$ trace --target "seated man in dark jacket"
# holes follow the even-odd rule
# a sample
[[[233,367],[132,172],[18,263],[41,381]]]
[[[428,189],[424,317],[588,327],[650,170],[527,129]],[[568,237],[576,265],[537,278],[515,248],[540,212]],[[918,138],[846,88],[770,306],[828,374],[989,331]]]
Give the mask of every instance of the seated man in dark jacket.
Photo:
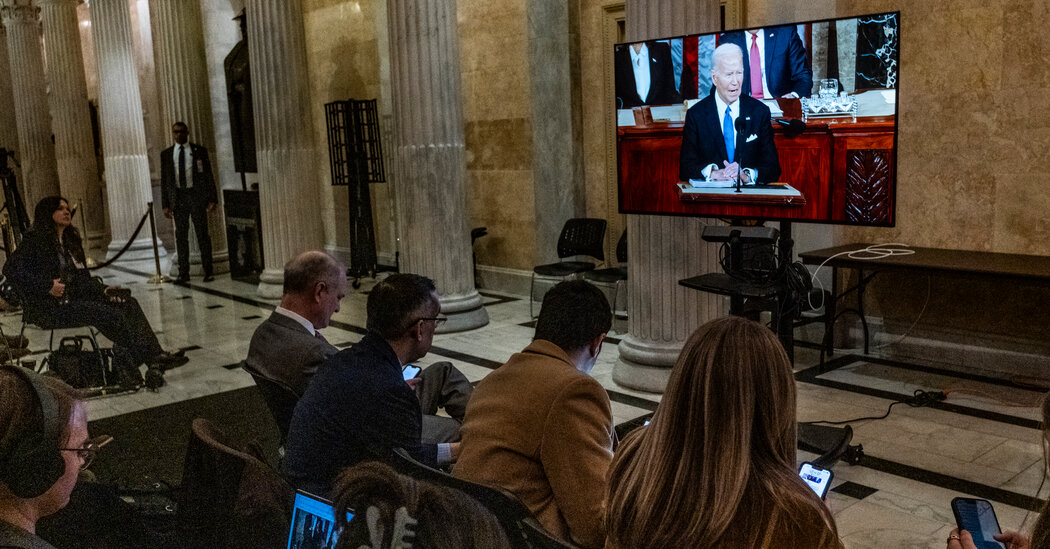
[[[421,462],[433,466],[454,462],[458,452],[458,431],[448,443],[425,442],[425,430],[421,397],[414,391],[423,378],[404,380],[402,367],[422,358],[430,350],[437,325],[443,321],[433,281],[418,275],[397,273],[377,284],[369,295],[366,308],[368,334],[359,342],[327,359],[320,367],[296,406],[285,445],[283,473],[295,487],[323,496],[327,495],[336,476],[343,468],[365,460],[388,458],[396,447],[403,448]],[[443,381],[446,411],[461,418],[471,389],[465,378],[449,364],[442,369],[448,374]]]

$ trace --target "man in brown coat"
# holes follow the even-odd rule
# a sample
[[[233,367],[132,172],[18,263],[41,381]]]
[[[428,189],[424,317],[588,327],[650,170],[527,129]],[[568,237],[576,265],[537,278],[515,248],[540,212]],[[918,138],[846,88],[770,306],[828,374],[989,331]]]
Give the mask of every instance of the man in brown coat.
[[[479,382],[469,403],[462,429],[461,453],[452,475],[470,481],[504,488],[519,498],[549,532],[588,548],[601,547],[605,541],[600,522],[607,470],[612,457],[613,429],[610,403],[605,389],[589,375],[612,320],[608,302],[599,289],[584,281],[560,282],[545,295],[533,342]]]

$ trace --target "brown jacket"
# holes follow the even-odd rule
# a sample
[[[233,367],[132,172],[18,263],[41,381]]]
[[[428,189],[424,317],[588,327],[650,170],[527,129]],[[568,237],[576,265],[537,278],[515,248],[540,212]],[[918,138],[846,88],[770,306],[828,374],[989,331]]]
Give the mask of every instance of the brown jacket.
[[[462,429],[461,453],[453,470],[454,476],[473,482],[501,487],[514,493],[550,532],[588,548],[603,546],[604,534],[600,526],[607,471],[612,457],[613,429],[610,403],[606,391],[595,379],[577,370],[563,350],[549,341],[537,340],[482,380],[475,389],[468,405]]]

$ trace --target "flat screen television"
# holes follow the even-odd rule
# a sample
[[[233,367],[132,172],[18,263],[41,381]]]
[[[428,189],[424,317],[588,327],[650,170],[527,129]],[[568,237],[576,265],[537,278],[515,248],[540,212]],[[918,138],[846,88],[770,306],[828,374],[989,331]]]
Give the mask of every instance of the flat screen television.
[[[895,221],[900,32],[900,12],[894,12],[676,37],[614,45],[619,203],[621,213],[780,220],[891,227]]]

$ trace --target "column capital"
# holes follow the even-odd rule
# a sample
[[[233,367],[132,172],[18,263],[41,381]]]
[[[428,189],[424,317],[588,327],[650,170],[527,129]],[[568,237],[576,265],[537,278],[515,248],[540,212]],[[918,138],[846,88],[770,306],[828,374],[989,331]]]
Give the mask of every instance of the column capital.
[[[5,25],[12,23],[40,23],[40,8],[33,4],[28,0],[3,0],[0,4],[0,17]]]

